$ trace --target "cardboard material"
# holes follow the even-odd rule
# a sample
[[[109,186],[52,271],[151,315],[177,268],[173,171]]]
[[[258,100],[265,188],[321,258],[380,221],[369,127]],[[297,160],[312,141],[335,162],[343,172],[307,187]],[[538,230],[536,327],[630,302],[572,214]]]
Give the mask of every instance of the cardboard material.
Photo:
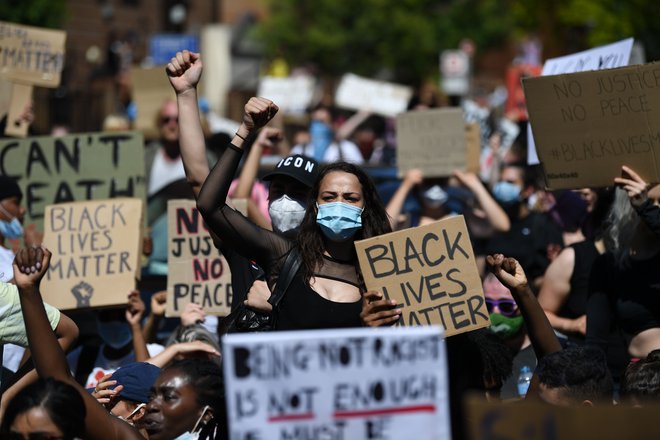
[[[480,278],[465,222],[463,216],[456,216],[426,225],[355,242],[360,267],[367,289],[382,292],[385,298],[396,300],[402,314],[396,325],[410,326],[419,325],[440,325],[445,329],[446,337],[488,326],[490,322]]]
[[[56,87],[60,84],[61,74],[64,64],[64,60],[66,33],[62,31],[45,29],[6,22],[0,22],[0,76],[4,79],[19,83],[45,87]]]
[[[193,302],[203,307],[205,313],[212,315],[225,316],[231,311],[232,287],[230,270],[226,260],[216,248],[205,224],[194,200],[169,200],[168,206],[168,271],[166,317],[180,316],[186,304]]]
[[[465,124],[466,150],[466,170],[479,175],[480,169],[480,162],[481,146],[480,142],[481,136],[479,124],[474,123],[470,124]]]
[[[639,408],[623,406],[602,406],[586,407],[582,406],[562,407],[538,403],[497,404],[485,402],[483,397],[476,396],[467,400],[467,417],[470,440],[539,440],[562,439],[636,440],[642,438],[657,438],[660,434],[660,426],[657,422],[658,406]]]
[[[137,115],[134,126],[138,130],[142,131],[146,139],[153,139],[158,137],[158,131],[157,120],[160,108],[168,99],[176,102],[176,95],[170,84],[163,66],[149,68],[133,68],[131,71],[131,77],[133,94],[133,98],[137,108]]]
[[[430,440],[451,438],[448,409],[448,389],[445,345],[439,328],[383,328],[376,332],[371,329],[353,329],[262,333],[256,334],[231,334],[223,337],[223,355],[230,438],[270,440],[297,439],[403,439]]]
[[[304,114],[311,104],[314,97],[315,87],[315,78],[304,75],[285,78],[281,78],[265,76],[260,79],[258,94],[257,96],[263,97],[271,100],[279,106],[280,110],[287,114]]]
[[[61,310],[82,309],[127,304],[127,296],[135,287],[135,281],[140,269],[143,200],[131,198],[117,198],[105,200],[66,203],[46,206],[44,229],[44,245],[53,252],[49,269],[42,282],[41,292],[46,302]]]
[[[337,106],[351,110],[362,111],[368,111],[388,117],[392,117],[398,114],[406,111],[407,105],[411,97],[413,92],[411,88],[406,86],[363,78],[353,74],[347,74],[343,76],[335,94],[335,101]]]
[[[146,199],[146,192],[143,139],[140,132],[119,132],[117,133],[84,133],[55,138],[47,136],[0,140],[0,173],[17,178],[24,195],[23,205],[27,209],[23,225],[36,224],[41,231],[45,205],[65,202],[118,197],[134,197]]]
[[[544,64],[541,74],[543,76],[613,68],[627,66],[629,62],[634,41],[632,37],[612,44],[601,46],[584,51],[568,55],[547,60]],[[536,150],[535,142],[530,123],[527,127],[528,151],[528,164],[533,165],[540,163]]]
[[[465,125],[462,110],[458,108],[444,108],[422,111],[413,111],[398,115],[396,119],[396,126],[397,146],[396,151],[399,176],[403,176],[408,170],[417,168],[422,170],[425,177],[439,177],[451,175],[455,169],[465,170],[467,161]]]
[[[31,104],[33,93],[33,86],[16,83],[12,83],[11,97],[9,110],[7,116],[7,123],[5,129],[5,135],[23,138],[27,136],[30,123],[20,118],[25,110]]]
[[[648,65],[525,79],[524,85],[528,108],[537,150],[545,172],[546,184],[550,189],[565,189],[613,185],[613,179],[621,174],[621,165],[628,165],[649,182],[660,181],[660,64],[654,63]]]

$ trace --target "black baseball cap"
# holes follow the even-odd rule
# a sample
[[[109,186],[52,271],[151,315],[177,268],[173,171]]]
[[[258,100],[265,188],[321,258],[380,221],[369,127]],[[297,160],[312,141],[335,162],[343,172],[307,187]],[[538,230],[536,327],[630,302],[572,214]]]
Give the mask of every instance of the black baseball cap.
[[[9,177],[4,175],[0,175],[0,200],[2,200],[13,197],[17,197],[20,201],[23,195],[21,190],[18,184],[15,179]]]
[[[318,162],[311,158],[301,155],[292,155],[280,160],[273,170],[266,174],[263,178],[263,180],[272,180],[273,177],[282,175],[293,178],[310,188],[312,187],[319,174],[319,166]]]

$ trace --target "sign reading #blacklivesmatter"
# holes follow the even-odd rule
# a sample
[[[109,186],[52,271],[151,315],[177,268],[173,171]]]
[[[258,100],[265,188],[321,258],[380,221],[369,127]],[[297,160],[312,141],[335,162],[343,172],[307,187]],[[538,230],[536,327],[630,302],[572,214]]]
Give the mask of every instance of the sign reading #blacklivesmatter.
[[[408,326],[423,325],[441,325],[445,330],[446,337],[488,326],[490,322],[480,278],[466,225],[463,216],[455,216],[429,224],[355,242],[360,267],[367,289],[381,292],[385,298],[395,300],[402,313],[396,325]]]
[[[45,301],[59,309],[66,310],[126,304],[128,295],[135,287],[135,281],[140,269],[141,236],[143,200],[134,198],[117,198],[104,200],[67,203],[46,206],[44,226],[44,245],[53,253],[50,266],[43,280],[41,290]]]
[[[621,165],[628,165],[648,182],[660,182],[660,63],[647,64],[606,70],[532,78],[523,80],[529,114],[539,159],[543,165],[547,188],[555,190],[588,187],[600,187],[612,185],[614,178],[621,175]]]
[[[211,315],[226,316],[231,310],[232,291],[231,274],[227,261],[215,246],[212,239],[194,200],[168,200],[168,264],[166,317],[180,316],[187,303],[194,303],[200,305],[206,313]],[[246,200],[235,200],[231,203],[245,215],[246,211]]]
[[[375,332],[365,328],[247,334],[228,334],[223,339],[223,357],[230,438],[270,440],[295,439],[373,439],[401,439],[430,440],[451,438],[446,353],[441,329],[437,327],[385,328]]]
[[[0,173],[16,179],[24,194],[23,203],[26,208],[25,225],[36,224],[38,229],[42,229],[44,210],[47,205],[74,201],[123,197],[131,197],[146,198],[146,191],[143,142],[142,134],[138,132],[121,132],[119,133],[87,133],[70,135],[56,138],[45,136],[0,141]]]
[[[64,63],[64,58],[66,34],[64,31],[52,30],[4,22],[0,22],[0,75],[3,79],[18,83],[47,87],[56,87],[60,84],[61,73]]]
[[[425,177],[440,177],[452,175],[454,170],[465,170],[468,158],[466,132],[462,109],[458,108],[444,108],[421,111],[415,111],[399,114],[396,119],[397,152],[396,152],[399,175],[403,176],[409,169],[420,169]]]

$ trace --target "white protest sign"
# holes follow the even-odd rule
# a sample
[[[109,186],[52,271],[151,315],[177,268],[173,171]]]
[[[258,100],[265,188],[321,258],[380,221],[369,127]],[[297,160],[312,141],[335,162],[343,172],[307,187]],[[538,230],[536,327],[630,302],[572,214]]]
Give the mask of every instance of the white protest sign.
[[[600,70],[626,66],[628,65],[634,41],[633,37],[611,44],[597,47],[589,50],[547,60],[544,65],[541,76],[580,72],[592,70]],[[535,165],[540,163],[537,153],[530,123],[528,123],[527,129],[528,149],[527,160],[529,165]]]
[[[254,439],[267,440],[296,439],[405,439],[426,440],[451,438],[450,431],[446,356],[442,330],[438,327],[417,327],[413,328],[352,329],[244,334],[231,334],[223,337],[223,355],[230,436],[232,440]]]
[[[335,94],[335,101],[337,106],[351,110],[362,111],[368,111],[388,117],[392,117],[399,113],[406,111],[408,103],[412,95],[412,88],[406,86],[363,78],[353,74],[347,74],[343,76]]]
[[[305,112],[311,104],[314,95],[315,87],[315,81],[313,77],[305,75],[283,78],[266,76],[261,78],[259,83],[258,96],[269,99],[276,103],[285,113],[301,114]]]

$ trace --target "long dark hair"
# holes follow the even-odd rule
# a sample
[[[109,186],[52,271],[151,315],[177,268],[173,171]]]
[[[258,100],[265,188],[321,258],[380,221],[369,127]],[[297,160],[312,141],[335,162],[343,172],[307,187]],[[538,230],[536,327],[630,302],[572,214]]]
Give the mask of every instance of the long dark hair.
[[[5,438],[10,432],[10,428],[17,416],[38,407],[44,409],[52,421],[62,432],[65,439],[85,438],[85,420],[86,412],[83,399],[77,390],[70,384],[47,377],[29,385],[19,392],[9,403],[0,428],[0,437]]]
[[[337,162],[323,166],[310,191],[307,206],[307,210],[303,219],[297,241],[299,250],[303,263],[305,281],[308,283],[314,272],[322,266],[324,248],[323,235],[320,228],[316,223],[317,211],[316,203],[320,189],[320,183],[326,175],[332,172],[343,172],[355,175],[360,183],[362,188],[364,207],[362,214],[362,228],[356,233],[354,240],[368,238],[391,232],[391,226],[383,204],[372,180],[361,167],[345,162]]]
[[[198,404],[203,407],[207,405],[213,410],[213,418],[205,425],[201,428],[199,440],[224,440],[228,438],[227,416],[226,412],[224,379],[221,367],[212,361],[207,359],[185,359],[173,363],[165,370],[178,370],[188,378],[197,395],[196,399]]]

